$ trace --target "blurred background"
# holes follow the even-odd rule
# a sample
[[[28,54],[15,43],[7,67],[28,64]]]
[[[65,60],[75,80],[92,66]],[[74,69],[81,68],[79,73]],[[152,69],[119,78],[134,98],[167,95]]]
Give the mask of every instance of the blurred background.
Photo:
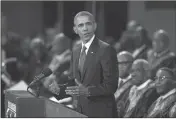
[[[96,20],[98,23],[98,27],[97,32],[98,36],[102,39],[106,36],[110,36],[114,38],[117,42],[121,34],[125,28],[128,21],[133,19],[138,21],[141,24],[149,31],[149,35],[151,36],[153,32],[160,28],[164,29],[168,32],[172,42],[170,47],[172,51],[176,52],[176,47],[175,49],[176,41],[176,34],[175,36],[176,30],[176,9],[174,1],[170,2],[162,1],[158,2],[148,1],[150,2],[144,1],[102,1],[104,2],[96,1],[64,1],[66,2],[60,1],[20,1],[16,2],[8,1],[1,1],[1,10],[7,18],[8,24],[8,28],[13,31],[25,37],[32,36],[37,34],[42,33],[50,28],[56,28],[59,32],[63,32],[69,37],[74,39],[76,37],[72,29],[73,25],[73,18],[76,13],[82,10],[86,10],[92,12],[96,16]]]

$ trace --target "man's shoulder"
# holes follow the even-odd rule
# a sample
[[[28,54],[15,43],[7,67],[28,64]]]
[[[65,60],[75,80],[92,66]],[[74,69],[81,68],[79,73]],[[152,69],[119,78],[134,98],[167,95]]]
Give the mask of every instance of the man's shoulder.
[[[112,52],[113,50],[115,53],[116,50],[109,44],[99,39],[96,40],[98,40],[98,44],[101,52],[102,50],[103,52],[105,51],[109,52],[108,51]]]

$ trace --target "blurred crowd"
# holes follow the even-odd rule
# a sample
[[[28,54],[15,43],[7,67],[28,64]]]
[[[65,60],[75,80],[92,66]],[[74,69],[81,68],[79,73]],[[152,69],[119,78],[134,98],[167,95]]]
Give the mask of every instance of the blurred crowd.
[[[176,117],[176,57],[175,53],[170,51],[169,48],[170,44],[169,33],[163,29],[159,29],[153,33],[152,39],[148,35],[148,31],[141,24],[134,20],[132,20],[127,24],[127,28],[122,34],[120,40],[115,40],[110,37],[106,37],[105,40],[107,42],[115,48],[117,52],[117,66],[119,70],[118,89],[114,95],[117,103],[117,111],[118,117]],[[3,100],[4,91],[22,80],[26,82],[28,85],[33,81],[34,77],[40,73],[44,69],[48,67],[54,71],[53,74],[41,81],[43,85],[40,94],[48,98],[55,95],[49,87],[50,84],[63,85],[66,83],[59,79],[69,78],[66,75],[68,74],[71,57],[71,51],[78,46],[82,42],[78,39],[72,39],[68,37],[63,33],[59,33],[56,28],[47,28],[43,34],[38,34],[24,38],[8,30],[5,16],[2,16],[2,33],[1,40],[2,64],[1,69],[2,77],[1,75],[2,98]],[[59,102],[71,108],[74,108],[71,97]]]

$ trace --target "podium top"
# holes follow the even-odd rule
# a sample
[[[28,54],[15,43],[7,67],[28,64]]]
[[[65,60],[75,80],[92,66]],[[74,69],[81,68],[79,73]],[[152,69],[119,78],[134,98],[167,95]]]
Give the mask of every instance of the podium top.
[[[28,92],[26,91],[18,90],[20,91],[13,90],[15,91],[12,90],[10,91],[5,92],[8,93],[15,95],[16,97],[20,97],[24,98],[22,97],[27,98],[34,98],[34,96]]]

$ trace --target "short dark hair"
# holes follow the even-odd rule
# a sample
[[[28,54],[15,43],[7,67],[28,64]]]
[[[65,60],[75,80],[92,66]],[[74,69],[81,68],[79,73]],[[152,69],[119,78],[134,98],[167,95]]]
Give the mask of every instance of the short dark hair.
[[[158,70],[159,71],[160,70],[168,72],[174,79],[174,77],[175,75],[173,70],[167,67],[163,67]]]
[[[74,24],[75,26],[75,21],[77,17],[82,16],[89,16],[93,21],[94,22],[95,22],[95,18],[94,17],[90,12],[86,11],[82,11],[78,13],[77,13],[74,18]]]

